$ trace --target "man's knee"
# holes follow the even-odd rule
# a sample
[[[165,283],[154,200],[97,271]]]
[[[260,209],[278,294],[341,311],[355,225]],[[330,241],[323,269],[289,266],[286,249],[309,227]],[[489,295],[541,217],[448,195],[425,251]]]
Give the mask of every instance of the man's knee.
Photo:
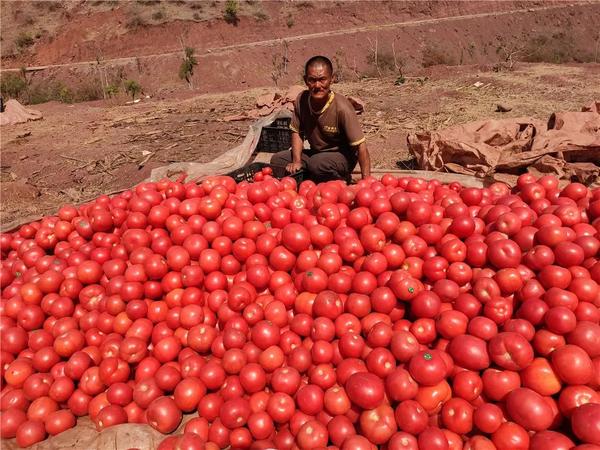
[[[281,151],[276,153],[272,155],[271,159],[271,163],[272,165],[279,164],[283,164],[285,165],[290,163],[292,159],[291,152],[288,150],[284,150],[286,151]]]
[[[290,150],[284,150],[286,151],[281,151],[272,155],[270,162],[273,169],[273,174],[277,177],[281,177],[285,176],[285,168],[288,164],[292,162],[292,156]]]
[[[318,180],[344,179],[349,171],[348,164],[343,155],[334,153],[325,153],[321,154],[316,154],[309,159],[307,163],[307,170],[312,176]]]

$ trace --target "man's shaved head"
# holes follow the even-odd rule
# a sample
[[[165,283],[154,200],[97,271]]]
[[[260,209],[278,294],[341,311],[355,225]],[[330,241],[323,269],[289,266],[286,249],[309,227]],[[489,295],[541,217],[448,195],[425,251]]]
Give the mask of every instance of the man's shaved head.
[[[312,57],[306,62],[305,67],[305,77],[308,73],[308,71],[310,67],[318,65],[322,65],[326,66],[329,70],[329,74],[332,75],[333,73],[333,66],[331,61],[328,57],[317,55],[319,56],[314,56]]]

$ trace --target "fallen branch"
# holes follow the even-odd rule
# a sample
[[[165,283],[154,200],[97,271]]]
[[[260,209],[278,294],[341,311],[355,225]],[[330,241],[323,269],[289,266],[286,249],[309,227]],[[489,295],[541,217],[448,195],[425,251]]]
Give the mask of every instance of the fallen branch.
[[[59,154],[59,156],[65,159],[71,160],[83,163],[89,164],[92,162],[88,161],[87,161],[77,158],[66,155]]]
[[[138,165],[138,170],[141,170],[148,161],[153,157],[155,153],[154,152],[150,152]]]

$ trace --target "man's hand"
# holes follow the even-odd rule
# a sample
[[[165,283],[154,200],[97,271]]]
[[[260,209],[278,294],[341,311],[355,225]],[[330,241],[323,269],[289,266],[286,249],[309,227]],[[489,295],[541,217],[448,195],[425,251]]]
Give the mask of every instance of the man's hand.
[[[297,172],[298,171],[302,168],[302,163],[300,162],[291,162],[293,163],[289,163],[286,167],[286,170],[287,172],[292,174]]]

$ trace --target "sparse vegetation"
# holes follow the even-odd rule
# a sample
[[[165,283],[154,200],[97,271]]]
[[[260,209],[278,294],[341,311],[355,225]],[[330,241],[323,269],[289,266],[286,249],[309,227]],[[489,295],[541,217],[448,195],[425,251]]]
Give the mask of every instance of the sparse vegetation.
[[[237,0],[227,0],[225,6],[223,17],[226,22],[235,25],[239,22],[238,13],[239,6]]]
[[[156,21],[160,21],[164,19],[165,19],[166,15],[164,11],[162,10],[157,10],[159,11],[155,11],[152,15],[152,19]]]
[[[32,2],[33,6],[38,9],[47,9],[51,12],[61,8],[62,6],[59,1],[55,1],[45,0],[47,1]]]
[[[284,43],[285,51],[283,55],[273,55],[272,60],[272,65],[273,69],[271,75],[271,77],[277,87],[280,78],[288,73],[288,66],[289,62],[287,44]]]
[[[15,44],[18,50],[21,50],[26,48],[29,47],[34,44],[34,40],[32,36],[28,33],[26,32],[21,32],[17,37],[15,40]]]
[[[146,24],[144,20],[138,13],[134,13],[131,18],[127,21],[126,26],[129,29],[135,29],[137,28],[144,27]]]
[[[143,71],[143,67],[141,59],[138,57],[136,57],[135,59],[137,71],[141,74]]]
[[[79,102],[92,101],[97,100],[103,98],[103,93],[101,87],[97,83],[93,82],[89,82],[82,85],[77,88],[72,95],[71,102]]]
[[[595,61],[597,57],[592,53],[590,45],[589,50],[578,47],[573,43],[577,41],[564,32],[561,32],[550,35],[538,35],[530,38],[524,42],[510,45],[505,43],[500,38],[500,43],[496,48],[496,53],[500,59],[493,67],[493,70],[497,72],[507,70],[512,70],[514,65],[519,61],[532,62],[541,62],[557,64],[572,62],[590,62]],[[598,34],[596,43],[600,40],[600,34]]]
[[[502,59],[492,67],[495,72],[507,70],[509,71],[513,69],[514,65],[521,57],[523,53],[523,45],[515,45],[509,46],[502,44],[496,48],[496,52]]]
[[[192,89],[192,80],[194,68],[198,63],[194,55],[194,48],[190,47],[185,47],[184,52],[184,58],[180,66],[179,71],[179,75],[180,79],[185,80]]]
[[[341,82],[345,80],[345,68],[342,59],[344,55],[342,51],[338,49],[332,59],[332,62],[334,66],[334,82],[337,83]]]
[[[8,73],[1,77],[0,84],[0,92],[3,97],[14,98],[19,98],[22,93],[24,92],[27,87],[27,83],[24,78],[14,73]]]
[[[269,18],[269,16],[262,10],[257,10],[253,15],[257,22],[264,22],[268,20]]]
[[[391,45],[391,51],[382,49],[380,46],[377,38],[373,41],[368,38],[370,45],[370,52],[367,56],[367,62],[371,69],[365,74],[369,76],[379,76],[379,77],[390,74],[397,74],[402,76],[404,61],[397,59],[394,43],[393,41]]]
[[[135,100],[135,96],[139,93],[141,92],[141,86],[137,81],[133,80],[126,80],[124,84],[124,89],[126,93],[132,96],[132,100]]]
[[[302,1],[298,2],[294,5],[298,8],[305,8],[303,9],[309,8],[313,8],[314,5],[309,1]]]
[[[288,13],[286,24],[288,28],[290,28],[294,26],[294,19],[291,13],[289,15]]]
[[[116,84],[108,84],[110,85],[106,86],[105,91],[106,95],[110,98],[114,97],[118,94],[119,90],[119,86]]]
[[[558,64],[569,62],[591,62],[595,59],[593,53],[577,48],[574,44],[574,39],[564,32],[558,32],[549,36],[545,35],[539,35],[531,38],[525,45],[523,49],[523,56],[522,60],[528,62],[542,62]]]
[[[438,47],[432,44],[427,44],[423,51],[422,55],[423,61],[422,63],[424,67],[430,67],[436,65],[455,65],[455,62],[453,58]]]
[[[373,52],[367,55],[367,63],[374,66],[379,73],[388,72],[392,72],[395,70],[394,57],[392,53],[386,52],[378,49],[377,53]]]
[[[62,8],[62,5],[60,1],[49,1],[47,2],[42,2],[45,3],[47,6],[48,10],[52,12]]]
[[[36,104],[45,103],[51,101],[58,101],[64,103],[73,103],[73,95],[71,89],[70,89],[60,82],[52,82],[50,83],[40,83],[29,88],[27,92],[27,103],[32,104]]]
[[[74,89],[64,85],[62,82],[51,82],[47,83],[39,83],[35,85],[27,87],[25,91],[20,94],[20,99],[29,104],[36,104],[45,103],[51,101],[58,101],[64,103],[73,103],[97,100],[103,98],[103,93],[101,88],[96,82],[91,82],[81,85]]]
[[[195,12],[193,15],[193,19],[199,21],[201,18],[199,13]]]
[[[470,42],[467,47],[467,51],[470,57],[473,58],[475,54],[475,52],[476,46],[474,42]]]

